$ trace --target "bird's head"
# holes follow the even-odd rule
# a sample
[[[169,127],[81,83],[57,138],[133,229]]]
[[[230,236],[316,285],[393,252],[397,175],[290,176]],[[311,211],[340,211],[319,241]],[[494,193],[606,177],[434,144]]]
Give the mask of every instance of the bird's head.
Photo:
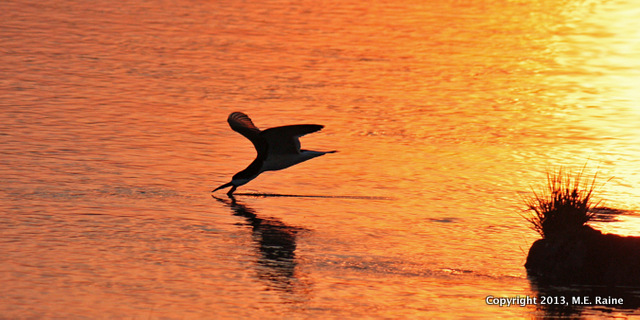
[[[228,193],[228,194],[232,194],[235,190],[236,188],[249,182],[252,179],[241,178],[235,177],[239,175],[237,173],[233,178],[231,182],[222,185],[214,189],[212,192],[229,187],[233,187],[232,188]]]
[[[212,192],[218,191],[218,190],[226,188],[231,186],[235,186],[233,185],[233,181],[230,182],[225,184],[224,184],[214,189]]]

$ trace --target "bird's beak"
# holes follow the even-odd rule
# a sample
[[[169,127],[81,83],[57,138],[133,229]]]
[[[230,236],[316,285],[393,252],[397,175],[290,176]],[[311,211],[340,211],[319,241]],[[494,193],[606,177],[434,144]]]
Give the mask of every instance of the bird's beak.
[[[225,184],[224,184],[218,187],[211,192],[214,192],[218,190],[232,186],[232,183],[230,182]]]

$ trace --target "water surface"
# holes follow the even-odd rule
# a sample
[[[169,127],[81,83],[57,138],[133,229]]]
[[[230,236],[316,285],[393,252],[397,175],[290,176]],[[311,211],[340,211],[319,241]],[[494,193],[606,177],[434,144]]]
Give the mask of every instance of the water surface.
[[[0,314],[7,318],[130,318],[138,319],[277,318],[536,318],[559,313],[588,317],[637,315],[640,304],[620,307],[578,307],[567,310],[531,306],[502,308],[485,304],[485,296],[532,296],[549,293],[528,280],[523,266],[530,244],[538,238],[520,215],[523,195],[545,182],[545,173],[561,166],[578,172],[583,166],[606,181],[598,193],[607,206],[628,210],[614,221],[594,224],[606,232],[640,236],[640,172],[636,163],[640,154],[640,94],[638,10],[631,1],[383,1],[375,4],[346,1],[311,2],[169,1],[146,0],[115,3],[104,1],[5,1],[0,4],[0,156],[0,246],[4,257],[0,263]],[[247,113],[260,128],[299,123],[325,124],[323,131],[304,137],[302,145],[310,149],[338,151],[280,172],[265,173],[237,192],[306,195],[316,197],[273,197],[237,196],[235,202],[219,192],[214,199],[209,192],[249,164],[255,155],[251,143],[228,127],[226,116],[235,110]]]

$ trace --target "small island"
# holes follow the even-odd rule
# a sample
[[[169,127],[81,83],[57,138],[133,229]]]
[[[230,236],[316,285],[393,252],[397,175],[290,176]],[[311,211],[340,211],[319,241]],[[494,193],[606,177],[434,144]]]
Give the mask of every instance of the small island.
[[[593,200],[596,176],[589,180],[584,180],[581,173],[575,176],[559,171],[547,175],[547,186],[542,190],[525,199],[528,215],[524,216],[531,224],[532,229],[538,232],[543,238],[534,242],[529,251],[525,265],[529,276],[542,283],[557,284],[588,284],[609,285],[640,286],[640,237],[605,234],[586,224],[595,217],[595,210],[599,203]],[[610,304],[608,300],[603,298],[604,304]]]

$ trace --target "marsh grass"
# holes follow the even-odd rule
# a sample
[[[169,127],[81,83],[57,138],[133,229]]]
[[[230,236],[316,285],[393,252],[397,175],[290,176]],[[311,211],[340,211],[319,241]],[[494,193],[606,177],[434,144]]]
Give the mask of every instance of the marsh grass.
[[[526,206],[524,218],[531,223],[531,228],[545,238],[553,237],[559,235],[569,233],[580,228],[595,217],[593,209],[601,203],[593,200],[593,193],[596,189],[597,172],[592,178],[584,178],[584,167],[577,175],[569,171],[558,170],[547,174],[547,185],[539,191],[532,190],[534,195],[523,198]]]

